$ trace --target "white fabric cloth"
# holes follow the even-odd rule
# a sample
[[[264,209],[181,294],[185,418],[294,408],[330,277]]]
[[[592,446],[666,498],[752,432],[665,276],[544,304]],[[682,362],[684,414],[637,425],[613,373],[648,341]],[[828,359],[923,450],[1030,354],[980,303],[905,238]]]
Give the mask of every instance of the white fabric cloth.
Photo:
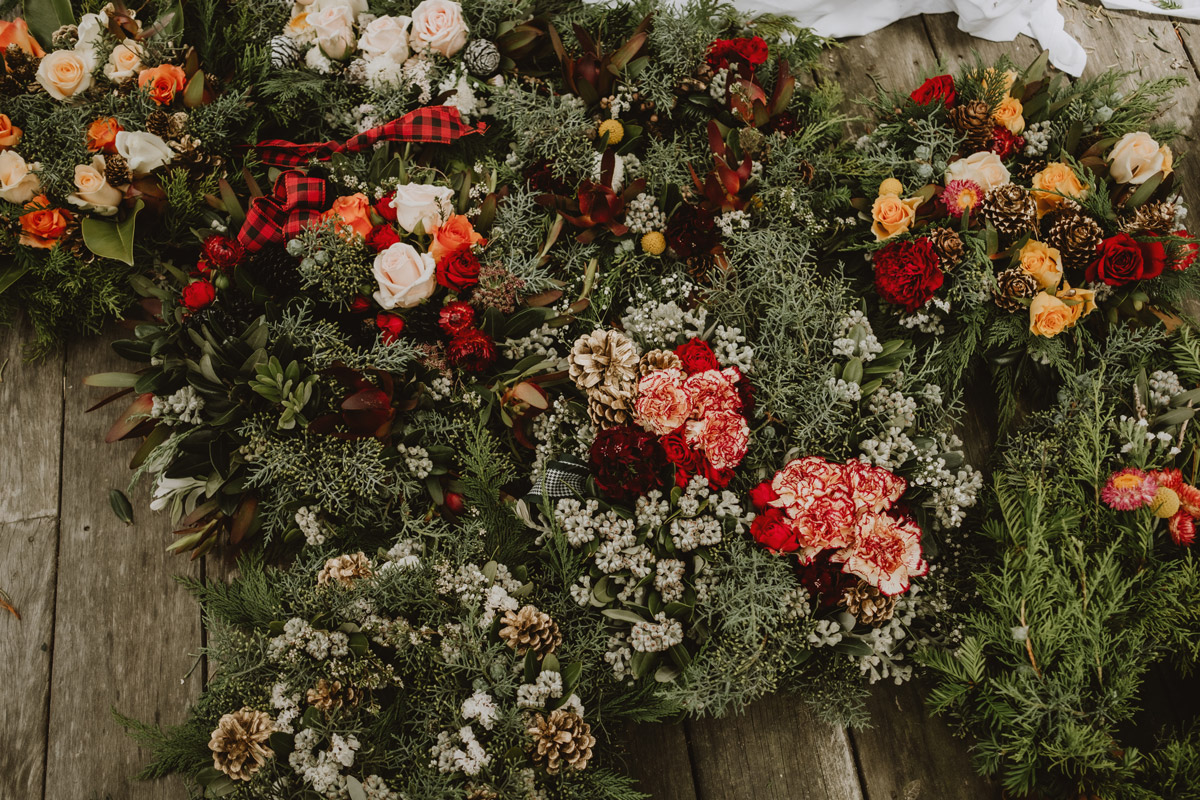
[[[1175,0],[1175,4],[1179,6],[1178,8],[1169,8],[1164,5],[1163,0],[1102,0],[1102,5],[1110,9],[1139,11],[1152,14],[1158,14],[1187,19],[1200,20],[1200,0]]]

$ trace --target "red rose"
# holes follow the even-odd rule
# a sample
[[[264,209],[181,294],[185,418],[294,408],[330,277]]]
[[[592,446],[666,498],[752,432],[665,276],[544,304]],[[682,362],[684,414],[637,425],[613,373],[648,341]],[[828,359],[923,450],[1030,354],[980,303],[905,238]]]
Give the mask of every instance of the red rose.
[[[465,331],[474,325],[476,313],[473,307],[463,301],[455,301],[444,306],[439,313],[438,324],[445,334],[452,337]]]
[[[385,224],[383,225],[375,226],[366,237],[366,243],[377,253],[384,251],[392,245],[400,242],[401,240],[398,234],[390,225]]]
[[[371,307],[370,301],[365,296],[359,295],[350,302],[350,310],[355,313],[362,313],[368,311]]]
[[[226,270],[240,263],[245,254],[243,246],[235,239],[219,234],[214,234],[206,239],[201,247],[204,260],[212,267],[222,270]]]
[[[659,440],[668,461],[689,478],[701,469],[702,456],[687,443],[685,433],[680,429],[663,436]]]
[[[181,299],[185,307],[192,312],[197,311],[209,305],[215,300],[216,292],[214,285],[206,280],[198,280],[190,283],[183,288],[181,295]]]
[[[495,346],[491,338],[481,330],[475,329],[469,329],[456,334],[451,340],[447,349],[447,356],[450,363],[454,366],[469,372],[481,372],[488,368],[495,360],[497,355]]]
[[[481,265],[469,245],[444,256],[436,265],[436,277],[438,284],[454,292],[460,292],[478,283]]]
[[[392,206],[392,202],[395,196],[395,191],[387,193],[374,204],[374,209],[385,221],[393,223],[397,221],[397,210]]]
[[[927,302],[942,285],[944,278],[936,252],[929,238],[921,238],[913,240],[894,242],[876,251],[873,258],[875,273],[875,285],[881,297],[886,301],[903,307],[908,313],[913,313]]]
[[[728,67],[731,62],[736,62],[740,65],[748,67],[750,71],[766,62],[769,52],[767,43],[759,35],[754,37],[717,40],[710,45],[707,55],[707,62],[713,70],[718,70]]]
[[[955,104],[956,92],[953,77],[949,75],[941,75],[928,79],[910,95],[911,99],[919,105],[927,105],[935,101],[940,101],[947,107],[951,107]]]
[[[1025,139],[1013,133],[1003,126],[996,126],[993,131],[992,141],[990,147],[991,151],[1002,159],[1006,159],[1025,147]]]
[[[694,337],[675,348],[675,354],[679,357],[683,364],[684,371],[690,375],[710,370],[720,370],[720,366],[711,347],[703,340]]]
[[[381,339],[385,344],[389,344],[395,341],[404,328],[404,320],[397,315],[388,313],[379,313],[376,317],[376,326],[381,330]]]
[[[750,491],[750,499],[756,509],[761,510],[766,509],[771,502],[778,499],[778,495],[772,486],[771,482],[763,482]]]
[[[715,468],[707,458],[703,458],[703,471],[711,489],[718,490],[725,489],[736,475],[734,468]]]
[[[1157,277],[1163,270],[1166,258],[1164,246],[1157,236],[1148,241],[1139,241],[1125,233],[1119,233],[1102,241],[1097,250],[1097,257],[1086,269],[1086,279],[1092,282],[1100,281],[1111,286],[1121,286],[1135,281]]]
[[[1177,246],[1174,258],[1170,266],[1172,270],[1179,271],[1183,271],[1191,267],[1200,252],[1200,244],[1193,241],[1185,241]],[[1185,239],[1195,238],[1185,230],[1175,231],[1174,235]]]
[[[772,507],[757,515],[751,525],[751,534],[756,541],[774,552],[791,552],[796,550],[799,546],[794,530],[788,524],[781,509]]]

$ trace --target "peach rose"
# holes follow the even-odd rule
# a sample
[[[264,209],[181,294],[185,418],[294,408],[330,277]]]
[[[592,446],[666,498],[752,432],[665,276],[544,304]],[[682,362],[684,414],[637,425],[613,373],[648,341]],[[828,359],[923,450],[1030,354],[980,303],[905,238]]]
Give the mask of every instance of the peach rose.
[[[103,68],[103,73],[108,80],[115,83],[120,83],[135,76],[142,67],[141,57],[142,51],[141,45],[131,40],[127,40],[115,46],[111,52],[108,61]]]
[[[945,177],[945,183],[954,180],[971,180],[978,184],[985,193],[996,187],[1009,183],[1011,179],[1009,172],[998,155],[987,151],[981,151],[949,164]]]
[[[11,45],[15,45],[26,53],[40,58],[44,56],[45,52],[36,40],[30,33],[26,20],[19,18],[13,21],[0,21],[0,52]]]
[[[749,427],[747,421],[740,414],[732,412],[718,412],[705,417],[703,430],[699,437],[699,445],[715,469],[730,469],[737,466],[745,456],[748,449],[749,435]]]
[[[37,175],[25,161],[23,157],[13,150],[0,151],[0,199],[17,204],[22,204],[30,200],[41,188],[40,180]]]
[[[21,245],[42,249],[52,248],[64,234],[72,217],[66,210],[51,207],[46,195],[38,195],[24,206],[26,213],[19,218],[22,231],[19,241]]]
[[[908,231],[915,219],[917,208],[922,204],[922,198],[916,197],[901,199],[894,194],[880,195],[874,202],[872,208],[872,230],[878,242]]]
[[[993,118],[996,123],[1004,127],[1014,134],[1019,134],[1024,130],[1025,126],[1022,103],[1017,98],[1006,97],[994,113]]]
[[[341,225],[350,227],[355,233],[364,238],[369,234],[373,227],[370,215],[370,202],[364,194],[358,193],[352,195],[339,197],[334,200],[329,210],[325,212],[323,219],[328,220],[333,219],[340,220]]]
[[[1109,153],[1110,173],[1118,183],[1131,184],[1140,184],[1161,171],[1165,176],[1172,171],[1173,153],[1167,145],[1159,145],[1148,133],[1142,132],[1128,133],[1120,138]]]
[[[103,156],[93,156],[91,164],[75,166],[74,183],[77,191],[67,197],[68,203],[106,216],[115,214],[124,196],[123,192],[108,183],[104,173],[105,163]]]
[[[437,225],[431,230],[432,241],[429,247],[429,253],[436,261],[440,261],[443,257],[466,247],[471,247],[484,241],[483,237],[474,230],[468,218],[464,215],[451,215],[443,224]]]
[[[635,421],[645,429],[659,436],[664,436],[677,429],[687,421],[692,409],[691,399],[683,387],[685,375],[679,368],[653,371],[641,379],[638,385],[635,406]]]
[[[409,244],[401,242],[392,245],[377,255],[372,269],[379,288],[373,295],[374,299],[385,309],[414,307],[431,297],[437,287],[435,262],[431,256],[420,253]]]
[[[91,87],[92,83],[91,68],[85,59],[72,50],[56,50],[43,57],[39,64],[36,75],[38,83],[54,98],[61,101],[68,100]]]
[[[12,124],[10,118],[4,114],[0,114],[0,150],[4,150],[16,146],[20,141],[22,134],[22,129]]]
[[[396,187],[391,204],[395,211],[398,225],[409,233],[417,232],[428,233],[438,225],[446,214],[452,213],[451,206],[455,192],[448,187],[411,183]]]
[[[1072,314],[1072,319],[1068,326],[1073,326],[1081,319],[1097,309],[1094,290],[1079,288],[1073,288],[1065,281],[1062,288],[1055,295],[1067,304]]]
[[[410,35],[413,48],[419,51],[431,49],[447,57],[453,56],[465,46],[468,35],[468,30],[464,21],[460,4],[451,0],[424,0],[412,11],[412,31]]]
[[[1019,255],[1020,265],[1023,270],[1033,276],[1043,290],[1052,290],[1058,286],[1063,276],[1063,267],[1059,250],[1032,239],[1021,248]]]
[[[1035,200],[1039,218],[1064,203],[1067,198],[1080,199],[1086,196],[1088,190],[1086,184],[1082,183],[1071,167],[1061,162],[1052,162],[1031,178],[1031,192]]]
[[[174,99],[177,92],[182,91],[186,83],[186,75],[180,67],[170,64],[163,64],[156,67],[148,68],[141,71],[138,76],[138,87],[147,90],[150,97],[154,102],[160,105],[170,104]]]
[[[86,147],[93,152],[99,152],[116,153],[116,137],[118,133],[124,130],[114,117],[107,118],[99,118],[90,123],[86,132]]]
[[[1030,319],[1030,332],[1038,336],[1051,337],[1055,336],[1074,324],[1076,317],[1070,307],[1063,300],[1042,291],[1032,301],[1029,309]]]

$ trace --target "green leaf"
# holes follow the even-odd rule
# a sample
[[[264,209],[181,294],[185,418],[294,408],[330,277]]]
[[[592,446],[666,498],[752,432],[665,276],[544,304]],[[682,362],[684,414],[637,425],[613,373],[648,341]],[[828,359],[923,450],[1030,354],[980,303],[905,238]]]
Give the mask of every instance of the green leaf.
[[[1138,188],[1124,203],[1124,207],[1128,209],[1134,209],[1148,201],[1160,185],[1166,176],[1163,172],[1158,172],[1143,183]]]
[[[75,18],[71,6],[70,0],[26,0],[22,3],[23,9],[23,16],[27,23],[31,32],[46,49],[50,48],[53,33],[61,26],[75,23]]]
[[[83,381],[84,385],[96,387],[115,388],[127,388],[132,387],[137,383],[139,376],[133,373],[118,372],[95,373],[85,377]]]
[[[13,262],[0,276],[0,294],[1,294],[20,279],[29,270],[29,265],[20,265]]]
[[[127,525],[133,524],[133,511],[131,503],[127,496],[121,490],[113,489],[109,493],[109,497],[110,505],[118,518]]]
[[[346,784],[346,788],[351,800],[367,800],[367,795],[361,782],[355,776],[345,776]]]
[[[643,617],[631,611],[620,609],[604,609],[601,614],[612,619],[628,622],[634,624],[647,621]]]
[[[92,253],[98,256],[120,261],[132,266],[135,222],[138,214],[144,206],[143,200],[138,199],[134,208],[122,222],[113,222],[93,217],[87,217],[82,220],[81,227],[85,244]]]

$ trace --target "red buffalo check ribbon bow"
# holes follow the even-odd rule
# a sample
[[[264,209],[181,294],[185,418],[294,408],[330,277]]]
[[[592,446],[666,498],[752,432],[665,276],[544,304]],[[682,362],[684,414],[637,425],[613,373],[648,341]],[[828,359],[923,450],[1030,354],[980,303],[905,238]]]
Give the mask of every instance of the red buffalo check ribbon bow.
[[[333,154],[341,152],[352,153],[369,149],[380,141],[398,141],[449,144],[464,136],[485,131],[487,126],[483,123],[473,126],[463,123],[457,108],[450,106],[431,106],[418,109],[385,124],[368,130],[349,139],[345,143],[331,142],[300,144],[277,139],[260,141],[256,146],[262,162],[267,165],[288,168],[305,166],[313,159],[328,160]]]
[[[295,236],[306,227],[322,220],[326,206],[326,182],[322,179],[307,176],[297,170],[289,170],[279,175],[270,194],[253,199],[237,238],[248,252],[255,252],[272,243],[281,243]]]

